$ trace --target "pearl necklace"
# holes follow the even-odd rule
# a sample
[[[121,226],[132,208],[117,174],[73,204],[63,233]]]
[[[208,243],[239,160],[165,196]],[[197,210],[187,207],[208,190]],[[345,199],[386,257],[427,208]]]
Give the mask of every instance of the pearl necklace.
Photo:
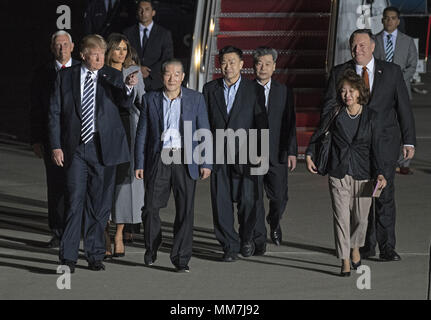
[[[349,118],[353,120],[357,118],[361,113],[362,109],[362,104],[361,106],[357,113],[353,116],[351,116],[347,108],[346,109],[346,113],[348,114]]]

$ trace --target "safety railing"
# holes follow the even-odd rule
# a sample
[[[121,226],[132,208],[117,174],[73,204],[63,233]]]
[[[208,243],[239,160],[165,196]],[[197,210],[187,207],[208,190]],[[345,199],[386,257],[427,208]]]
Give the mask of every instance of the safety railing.
[[[215,36],[215,23],[216,15],[220,0],[198,0],[196,15],[196,22],[193,37],[192,58],[192,62],[190,65],[188,86],[189,88],[201,91],[204,84],[209,80],[209,76],[212,74],[211,69],[212,64],[211,61],[211,53],[214,45],[216,45]]]

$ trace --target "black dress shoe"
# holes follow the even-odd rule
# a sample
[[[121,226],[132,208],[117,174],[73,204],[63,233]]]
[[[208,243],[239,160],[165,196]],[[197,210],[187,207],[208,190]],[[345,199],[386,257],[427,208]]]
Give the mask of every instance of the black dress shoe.
[[[59,248],[60,244],[60,239],[57,237],[55,236],[48,242],[47,247],[50,248]]]
[[[384,251],[379,255],[379,257],[380,259],[386,261],[400,261],[401,259],[401,258],[393,249],[389,249]]]
[[[368,249],[362,248],[361,247],[360,252],[361,259],[367,259],[371,257],[374,257],[376,254],[375,250]]]
[[[93,271],[104,271],[105,269],[105,265],[101,262],[103,261],[96,261],[88,264],[88,268]]]
[[[351,260],[352,269],[356,270],[360,267],[362,263],[360,259],[357,263],[355,263],[352,261]]]
[[[280,246],[282,242],[282,234],[281,227],[279,226],[276,227],[278,228],[272,229],[271,228],[270,235],[272,242],[278,246]]]
[[[341,271],[340,274],[341,277],[350,277],[351,276],[351,272],[350,271],[346,272],[345,271]]]
[[[75,269],[76,263],[74,261],[66,260],[62,260],[60,263],[60,265],[67,266],[69,269],[71,274],[75,273]]]
[[[145,265],[150,266],[154,264],[157,258],[157,252],[153,253],[147,250],[144,256],[144,261]]]
[[[181,273],[188,273],[190,272],[190,268],[187,266],[175,266],[176,272]]]
[[[230,252],[225,252],[222,259],[223,259],[224,262],[234,262],[238,260],[238,257],[236,253]]]
[[[260,245],[255,245],[255,250],[253,255],[256,256],[263,256],[266,252],[266,244],[262,245],[264,246]]]
[[[240,251],[242,256],[245,257],[249,257],[253,255],[255,250],[255,246],[253,242],[246,242],[241,246],[241,250]]]

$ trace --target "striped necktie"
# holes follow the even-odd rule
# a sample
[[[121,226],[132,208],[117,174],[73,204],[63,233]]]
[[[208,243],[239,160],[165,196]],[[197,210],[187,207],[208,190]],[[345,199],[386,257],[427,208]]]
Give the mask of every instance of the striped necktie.
[[[387,41],[385,49],[386,54],[385,59],[386,61],[391,62],[393,61],[394,50],[393,48],[392,37],[389,33],[387,36]]]
[[[81,138],[83,143],[85,144],[89,142],[93,138],[94,124],[94,83],[92,78],[92,74],[89,70],[85,79],[82,103],[82,117]]]

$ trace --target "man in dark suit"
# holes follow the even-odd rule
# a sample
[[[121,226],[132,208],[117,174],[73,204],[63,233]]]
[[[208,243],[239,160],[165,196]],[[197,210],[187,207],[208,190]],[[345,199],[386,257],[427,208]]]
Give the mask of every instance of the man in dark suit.
[[[84,31],[85,35],[92,34],[99,34],[106,38],[112,33],[116,32],[120,32],[126,27],[133,23],[135,15],[136,8],[134,0],[90,0],[84,14]]]
[[[361,251],[362,258],[366,258],[375,255],[376,241],[379,246],[381,259],[387,261],[396,261],[401,259],[395,250],[396,241],[395,234],[395,212],[394,183],[395,169],[398,157],[399,147],[402,140],[404,157],[410,159],[414,156],[416,143],[415,124],[407,90],[400,67],[395,64],[376,59],[372,56],[375,46],[374,36],[369,29],[359,29],[352,33],[350,40],[350,46],[353,59],[343,64],[336,66],[331,72],[324,99],[324,105],[321,116],[322,120],[326,114],[332,111],[337,102],[336,85],[345,70],[350,68],[363,77],[366,84],[370,90],[371,94],[368,106],[378,113],[377,120],[382,130],[380,151],[384,162],[384,175],[388,183],[380,197],[376,199],[375,208],[375,215],[370,211],[366,243]]]
[[[51,98],[49,114],[49,136],[53,161],[57,165],[65,168],[66,179],[65,208],[66,223],[60,246],[60,263],[69,267],[72,273],[78,259],[82,219],[84,215],[84,243],[85,255],[91,270],[99,271],[105,268],[102,262],[105,252],[104,230],[109,217],[114,186],[116,165],[129,161],[128,143],[118,110],[120,106],[127,108],[131,106],[133,86],[138,82],[135,73],[126,79],[127,88],[124,83],[122,73],[104,65],[106,43],[100,35],[90,35],[81,40],[80,52],[83,62],[59,72],[56,81],[54,92]]]
[[[236,261],[239,251],[245,258],[254,254],[253,232],[256,222],[256,207],[258,196],[258,176],[251,174],[250,164],[254,162],[247,155],[247,163],[241,165],[238,160],[241,152],[238,142],[233,148],[223,140],[224,150],[229,149],[234,149],[235,157],[235,164],[229,164],[226,156],[222,159],[218,159],[214,165],[211,177],[211,192],[214,226],[216,238],[221,244],[224,252],[223,261],[228,262]],[[217,137],[217,130],[239,132],[245,130],[248,137],[251,129],[268,129],[268,123],[264,107],[259,105],[257,94],[257,83],[241,77],[241,70],[243,66],[242,50],[231,46],[220,49],[219,56],[223,77],[205,84],[203,91],[207,106],[210,124],[214,137]],[[233,205],[237,203],[238,210],[239,234],[235,231]],[[215,153],[219,156],[219,149]]]
[[[262,182],[269,200],[269,212],[266,219],[270,227],[270,237],[274,244],[280,245],[282,241],[282,231],[280,225],[280,221],[287,204],[288,198],[288,167],[292,171],[296,168],[297,152],[296,125],[296,120],[292,90],[284,85],[271,78],[276,68],[276,62],[278,55],[276,50],[268,47],[258,47],[254,54],[254,67],[256,75],[256,81],[260,86],[260,104],[265,106],[267,113],[269,125],[269,171],[263,178]],[[258,207],[257,222],[254,236],[255,248],[256,246],[255,255],[263,255],[266,250],[266,242],[267,234],[265,224],[265,212],[263,199],[260,199]]]
[[[138,2],[137,13],[138,24],[125,29],[123,33],[127,36],[131,44],[137,51],[141,64],[141,69],[144,79],[146,91],[156,90],[163,87],[161,75],[161,66],[164,61],[173,58],[174,53],[171,32],[153,22],[153,18],[156,13],[153,2],[149,0],[142,0]]]
[[[181,86],[185,75],[182,63],[175,59],[170,59],[162,64],[164,89],[147,93],[144,97],[144,106],[138,124],[135,147],[135,170],[137,179],[144,178],[145,186],[145,204],[144,208],[145,224],[145,236],[146,252],[144,257],[146,265],[152,265],[157,257],[157,251],[162,241],[161,223],[159,215],[160,208],[166,207],[172,189],[175,197],[176,211],[174,226],[174,239],[170,257],[173,264],[178,272],[189,272],[188,264],[192,254],[194,203],[196,180],[209,178],[212,165],[205,162],[205,157],[198,164],[193,156],[198,143],[191,138],[196,130],[203,129],[209,130],[208,117],[204,99],[202,94]],[[192,131],[190,137],[184,134],[186,126],[191,126]],[[172,156],[176,161],[170,162]]]
[[[70,34],[62,30],[53,34],[51,38],[51,50],[54,56],[54,60],[37,68],[32,82],[31,91],[30,125],[31,131],[31,142],[33,150],[37,157],[43,158],[46,170],[47,186],[48,214],[49,226],[53,236],[47,246],[53,248],[58,247],[64,227],[64,194],[65,180],[63,168],[57,166],[52,162],[48,136],[48,113],[50,100],[50,96],[54,88],[57,71],[76,64],[80,63],[70,57],[74,47]]]

